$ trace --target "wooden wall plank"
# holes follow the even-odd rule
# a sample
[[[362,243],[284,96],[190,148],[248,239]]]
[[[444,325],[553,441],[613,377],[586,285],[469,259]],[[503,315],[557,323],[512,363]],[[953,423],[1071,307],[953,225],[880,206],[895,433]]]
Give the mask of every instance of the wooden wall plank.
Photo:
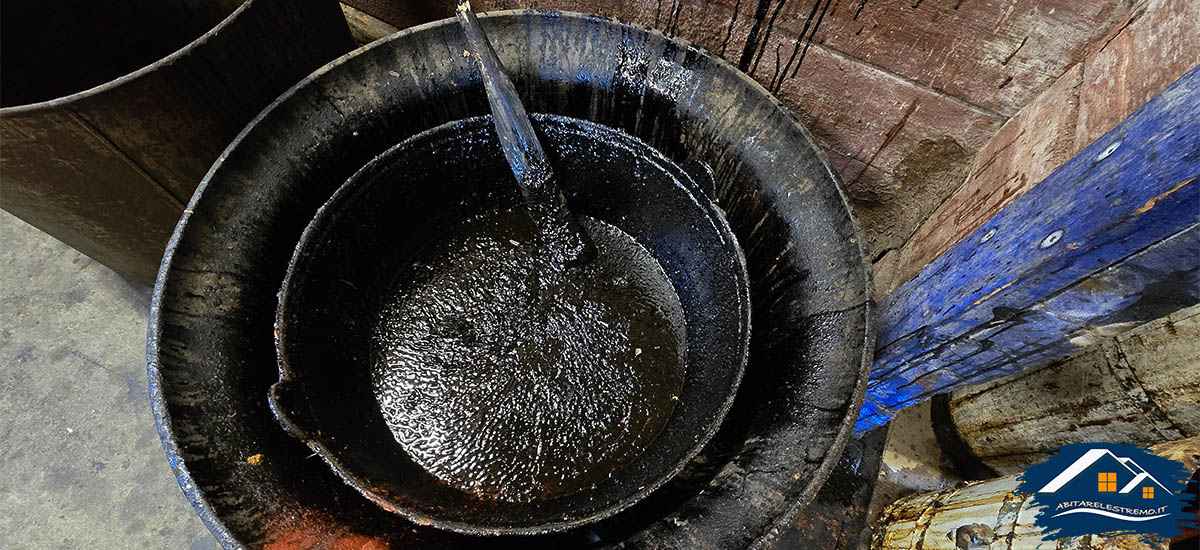
[[[895,284],[910,280],[932,260],[980,226],[996,212],[1040,182],[1078,151],[1074,148],[1076,123],[1078,116],[1078,93],[1082,71],[1078,65],[1068,70],[1053,86],[1010,119],[980,150],[962,186],[943,202],[915,232],[900,250]]]
[[[1130,0],[1080,2],[1072,0],[1012,0],[981,2],[972,1],[862,0],[837,2],[816,37],[822,44],[1005,116],[1012,116],[1074,64],[1129,12]],[[795,9],[804,10],[806,2],[800,2]]]
[[[1108,131],[1200,62],[1200,3],[1177,0],[1144,0],[1078,65],[1068,70],[1047,90],[1024,107],[977,153],[969,178],[916,229],[911,238],[900,249],[881,292],[885,294],[915,276],[928,263],[979,226],[1015,198],[1042,180],[1052,170]]]
[[[1200,63],[1200,3],[1193,0],[1151,0],[1138,9],[1128,25],[1085,60],[1081,96],[1079,129],[1076,135],[1076,148],[1080,149],[1110,130],[1140,106],[1144,104],[1188,70]]]

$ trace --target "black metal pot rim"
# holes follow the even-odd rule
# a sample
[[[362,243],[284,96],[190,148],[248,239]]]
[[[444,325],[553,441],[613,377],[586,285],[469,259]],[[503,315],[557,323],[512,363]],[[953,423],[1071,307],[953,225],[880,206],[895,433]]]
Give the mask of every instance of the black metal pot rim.
[[[227,157],[267,115],[306,86],[366,50],[442,25],[457,25],[453,17],[408,28],[355,49],[325,64],[287,90],[261,111],[233,140],[202,179],[184,211],[167,244],[152,294],[147,346],[147,366],[152,413],[168,460],[186,497],[217,540],[226,548],[242,548],[241,544],[211,508],[183,461],[179,447],[172,434],[170,417],[164,397],[160,389],[163,380],[158,365],[161,311],[160,306],[175,250],[194,209],[213,176]],[[796,502],[788,512],[779,516],[759,540],[759,544],[793,519],[802,509],[801,503],[811,500],[837,463],[851,436],[855,422],[851,420],[843,422],[813,478],[821,483],[812,483],[797,497]],[[841,179],[832,169],[828,159],[806,127],[767,89],[723,58],[679,38],[667,38],[685,48],[700,52],[767,97],[785,113],[795,129],[810,142],[830,177],[837,183]],[[868,328],[863,337],[863,353],[858,380],[848,409],[856,412],[862,407],[876,340],[874,328],[875,312],[874,300],[868,299],[863,306]],[[479,14],[483,18],[553,13],[559,15],[606,22],[663,36],[661,32],[644,26],[620,21],[614,18],[576,12],[524,9],[520,10],[503,10]],[[842,185],[837,185],[837,193],[853,224],[860,257],[864,267],[862,284],[868,297],[874,293],[869,259],[865,247],[866,240]],[[248,0],[239,11],[255,0]]]
[[[67,95],[39,102],[0,108],[0,116],[20,114],[54,108],[114,89],[139,78],[162,67],[173,63],[186,54],[207,42],[214,36],[228,26],[253,3],[259,0],[244,0],[239,6],[216,25],[195,39],[169,54],[145,66],[94,87]]]

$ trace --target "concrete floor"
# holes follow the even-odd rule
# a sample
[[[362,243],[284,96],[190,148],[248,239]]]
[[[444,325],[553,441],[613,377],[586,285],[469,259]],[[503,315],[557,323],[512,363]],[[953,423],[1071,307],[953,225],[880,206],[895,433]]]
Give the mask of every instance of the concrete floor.
[[[145,370],[145,336],[151,288],[128,282],[99,264],[5,212],[0,212],[0,548],[7,550],[109,548],[212,550],[219,548],[182,493],[166,461],[150,411]]]

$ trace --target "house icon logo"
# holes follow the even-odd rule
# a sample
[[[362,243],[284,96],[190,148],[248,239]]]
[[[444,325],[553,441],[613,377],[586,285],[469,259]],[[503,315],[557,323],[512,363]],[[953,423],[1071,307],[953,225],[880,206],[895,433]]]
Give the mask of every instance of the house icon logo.
[[[1126,533],[1156,534],[1167,537],[1176,535],[1190,515],[1183,512],[1191,496],[1184,492],[1189,474],[1181,463],[1157,456],[1137,447],[1111,444],[1076,444],[1060,448],[1058,454],[1043,462],[1030,467],[1021,477],[1020,492],[1032,493],[1033,505],[1039,508],[1034,523],[1043,528],[1046,540],[1069,536],[1103,533]]]

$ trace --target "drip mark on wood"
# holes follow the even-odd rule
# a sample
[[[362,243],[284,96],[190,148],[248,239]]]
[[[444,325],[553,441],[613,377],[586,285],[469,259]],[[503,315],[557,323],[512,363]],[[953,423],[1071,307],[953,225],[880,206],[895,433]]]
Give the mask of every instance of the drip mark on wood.
[[[801,52],[799,60],[792,72],[789,78],[794,78],[802,65],[804,58],[821,23],[829,7],[831,0],[826,0],[821,9],[820,13],[803,49]]]
[[[751,71],[749,72],[753,75],[757,68],[763,54],[769,43],[769,39],[776,19],[785,4],[786,0],[779,0],[779,1],[767,24],[767,28],[760,46]],[[778,62],[776,67],[778,71]]]
[[[755,21],[744,45],[742,54],[738,63],[738,69],[746,73],[750,67],[753,56],[758,45],[758,36],[770,6],[771,0],[759,0],[754,17]]]
[[[733,13],[728,26],[726,36],[721,46],[720,56],[724,58],[729,41],[730,41],[735,22],[736,22],[740,5],[742,0],[736,0]]]
[[[779,77],[781,65],[780,50],[782,46],[781,44],[777,44],[775,50],[775,67],[769,88],[777,91],[778,89],[776,85]]]
[[[678,35],[680,31],[679,30],[679,22],[681,13],[684,6],[684,0],[677,0],[672,22],[673,34]]]
[[[821,0],[815,0],[812,9],[806,19],[803,27],[798,39],[794,41],[792,53],[782,71],[782,76],[775,86],[775,91],[777,94],[781,87],[783,79],[788,77],[788,72],[796,58],[800,50],[800,44],[803,42],[811,24],[821,4]]]
[[[856,21],[867,3],[867,0],[861,0],[861,1],[852,19],[852,20]],[[955,9],[957,9],[957,5],[956,7]]]
[[[787,78],[788,72],[796,58],[800,49],[801,39],[797,39],[793,41],[793,47],[792,52],[787,62],[783,67],[782,74],[779,79],[775,84],[773,92],[777,94],[781,88],[783,80]]]
[[[880,153],[883,150],[890,144],[901,131],[906,124],[908,119],[918,106],[920,100],[914,99],[906,108],[901,118],[885,135],[885,139],[872,155],[866,162],[866,166],[870,166]],[[855,182],[866,170],[864,166],[863,171],[855,178]]]

